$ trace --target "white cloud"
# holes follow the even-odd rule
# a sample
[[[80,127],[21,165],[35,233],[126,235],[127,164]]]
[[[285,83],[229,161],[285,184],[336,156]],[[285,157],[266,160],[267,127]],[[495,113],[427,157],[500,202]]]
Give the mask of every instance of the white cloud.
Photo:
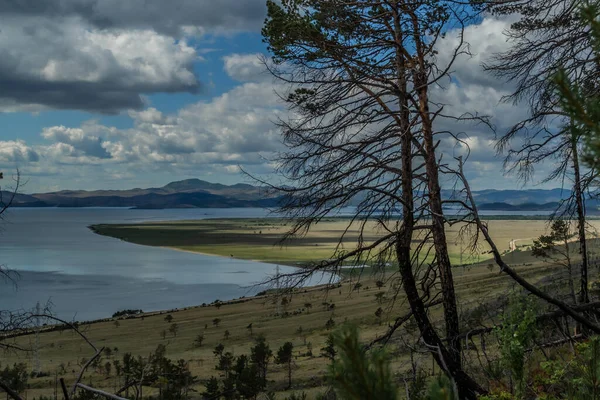
[[[40,159],[38,153],[31,147],[21,140],[12,140],[8,141],[0,141],[0,163],[5,165],[15,163],[15,164],[31,162],[36,162]]]
[[[141,111],[129,110],[128,114],[137,124],[145,123],[162,125],[167,123],[167,118],[160,111],[152,107],[150,107]]]
[[[270,74],[264,63],[264,56],[258,53],[252,54],[231,54],[223,57],[225,71],[232,79],[243,82],[254,81],[263,81],[272,79]]]
[[[464,37],[466,44],[462,49],[468,49],[470,54],[461,54],[455,59],[451,69],[452,79],[443,79],[440,87],[434,87],[430,95],[434,101],[444,105],[443,114],[456,117],[467,114],[477,115],[487,117],[494,128],[495,132],[484,124],[473,122],[458,122],[450,118],[437,118],[437,130],[447,130],[460,135],[470,147],[470,160],[473,164],[468,173],[478,176],[482,174],[501,181],[503,157],[496,155],[496,137],[502,135],[511,127],[528,116],[528,108],[501,101],[503,97],[511,94],[513,89],[511,84],[495,77],[483,69],[483,64],[490,61],[493,55],[511,48],[505,32],[515,20],[515,16],[507,16],[500,18],[487,14],[479,24],[471,25],[465,28]],[[459,44],[458,31],[450,31],[437,45],[438,53],[437,59],[443,69],[452,59],[456,48]],[[448,139],[443,142],[443,150],[451,156],[465,153],[464,146],[455,146],[455,140]]]
[[[30,110],[35,111],[46,108],[75,109],[112,113],[129,108],[139,109],[144,106],[143,93],[197,91],[199,84],[192,67],[199,58],[195,50],[185,40],[158,33],[152,29],[136,30],[115,29],[109,30],[93,27],[76,17],[9,16],[0,12],[0,112]]]
[[[70,79],[75,80],[77,85],[90,84],[108,96],[115,87],[123,100],[118,107],[126,109],[133,122],[133,128],[119,129],[90,121],[80,126],[53,126],[45,128],[42,133],[45,144],[31,147],[20,141],[21,149],[16,153],[6,152],[0,144],[0,160],[8,154],[40,154],[40,160],[29,168],[32,174],[42,174],[44,169],[72,177],[69,182],[70,187],[89,187],[86,176],[100,177],[93,185],[100,188],[111,176],[133,182],[130,186],[143,186],[145,177],[154,182],[172,180],[187,176],[221,177],[237,174],[240,165],[261,173],[272,171],[274,166],[261,156],[269,157],[280,148],[281,134],[272,121],[287,117],[289,111],[280,104],[276,90],[283,92],[265,71],[258,54],[233,54],[223,57],[223,70],[240,84],[222,95],[189,105],[174,113],[165,113],[151,107],[131,111],[131,104],[142,105],[141,93],[193,85],[190,65],[198,54],[184,41],[176,41],[163,30],[111,28],[99,29],[96,25],[71,17],[66,27],[51,24],[32,32],[32,39],[19,38],[23,49],[34,46],[33,41],[41,41],[36,48],[45,46],[40,55],[25,54],[25,50],[16,50],[23,65],[22,73],[30,77],[37,73],[44,78],[43,86]],[[510,22],[487,16],[480,24],[468,27],[466,32],[473,57],[461,56],[453,67],[455,80],[444,82],[445,90],[432,90],[432,99],[446,104],[444,113],[456,115],[471,111],[489,115],[500,130],[525,116],[525,109],[499,102],[502,96],[509,93],[510,87],[487,74],[479,64],[493,53],[509,46],[502,32]],[[502,180],[501,160],[494,158],[493,135],[483,127],[446,121],[439,128],[463,133],[471,149],[471,162],[467,168],[478,188],[514,186],[513,180]],[[448,60],[455,40],[451,33],[439,45],[439,61]],[[92,108],[101,109],[105,97],[89,99]],[[31,104],[33,97],[23,97],[13,101],[18,105]],[[5,74],[7,62],[0,57],[0,78]],[[448,143],[442,143],[448,153],[461,151]],[[74,91],[65,90],[63,94],[72,101],[81,101],[81,97],[69,97]],[[82,29],[90,30],[76,39],[69,39]],[[43,103],[47,107],[56,107],[61,102],[50,101]],[[51,38],[48,31],[56,28],[60,34]],[[78,60],[76,66],[63,60]],[[129,104],[132,92],[137,100]],[[3,45],[0,33],[0,52]],[[62,34],[72,28],[71,34]]]
[[[203,101],[187,106],[176,113],[167,115],[154,108],[128,112],[134,123],[131,129],[119,129],[101,124],[93,120],[76,127],[58,126],[47,127],[40,134],[46,143],[33,147],[41,157],[40,163],[50,166],[62,165],[61,178],[70,175],[77,176],[87,170],[91,174],[100,174],[95,168],[102,168],[102,174],[105,179],[105,170],[112,170],[111,174],[133,180],[134,171],[155,171],[159,174],[206,176],[212,174],[234,175],[239,172],[239,165],[264,172],[271,169],[262,155],[268,156],[280,146],[279,132],[272,122],[278,116],[282,116],[284,112],[272,85],[249,82],[236,87],[230,91],[209,101]],[[20,147],[26,146],[25,142],[19,142]]]
[[[484,70],[483,64],[490,61],[494,54],[507,50],[510,46],[504,33],[514,20],[513,16],[498,18],[487,14],[480,23],[465,27],[464,38],[467,44],[463,45],[463,49],[468,49],[470,54],[460,54],[455,60],[452,66],[452,80],[441,80],[442,88],[434,89],[432,94],[434,100],[445,104],[444,113],[456,116],[466,113],[475,113],[488,116],[501,128],[511,125],[525,117],[525,111],[522,107],[518,107],[501,102],[502,97],[511,93],[513,87],[506,82],[495,77],[490,73]],[[454,55],[454,51],[460,43],[457,31],[449,31],[445,38],[440,40],[437,47],[438,53],[437,60],[443,69],[451,61]]]

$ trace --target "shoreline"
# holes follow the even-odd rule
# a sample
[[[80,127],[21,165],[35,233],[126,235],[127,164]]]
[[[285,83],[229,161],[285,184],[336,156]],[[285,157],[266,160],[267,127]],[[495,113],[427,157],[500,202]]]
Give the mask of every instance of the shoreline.
[[[165,249],[170,250],[178,251],[192,254],[196,254],[213,257],[218,257],[224,259],[233,259],[242,261],[246,261],[255,262],[274,265],[279,265],[298,268],[304,268],[298,265],[293,265],[282,263],[276,263],[276,262],[253,259],[240,258],[211,253],[204,252],[184,249],[176,247],[162,246],[154,246],[150,245],[138,244],[138,245],[142,246],[146,246]],[[137,244],[137,243],[130,242],[122,239],[118,239],[125,242],[133,244]],[[96,233],[100,235],[102,234]]]
[[[128,320],[142,319],[149,317],[198,309],[216,307],[216,305],[222,306],[239,304],[249,302],[256,300],[266,299],[276,294],[264,293],[266,294],[258,294],[251,296],[244,296],[237,298],[226,300],[215,299],[210,303],[205,303],[176,308],[145,311],[138,314],[129,314],[113,317],[98,318],[89,320],[65,320],[70,324],[74,324],[75,326],[100,324],[101,323]],[[50,324],[39,327],[24,328],[17,331],[9,331],[5,334],[0,336],[1,340],[41,333],[45,333],[71,329],[67,326],[65,329],[65,324],[56,323],[51,325]],[[291,288],[298,293],[306,293],[323,290],[329,290],[332,284],[317,284],[319,285],[307,286],[300,288]],[[333,288],[337,287],[344,282],[339,281],[333,284]],[[263,292],[266,292],[277,289],[267,289]]]

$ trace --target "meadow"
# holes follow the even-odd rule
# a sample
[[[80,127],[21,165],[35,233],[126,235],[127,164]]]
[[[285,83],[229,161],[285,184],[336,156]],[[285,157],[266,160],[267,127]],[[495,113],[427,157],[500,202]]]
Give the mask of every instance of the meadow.
[[[159,246],[214,255],[289,265],[295,265],[329,259],[337,248],[344,250],[351,250],[355,248],[359,235],[360,223],[350,223],[348,219],[340,218],[324,219],[313,227],[305,236],[292,238],[282,243],[280,238],[291,228],[284,220],[275,218],[263,218],[259,219],[209,219],[192,221],[158,222],[131,224],[95,225],[91,227],[96,233],[143,245]],[[492,236],[501,252],[511,251],[511,240],[518,249],[525,249],[532,245],[533,239],[547,232],[547,221],[543,219],[500,219],[494,218],[487,221]],[[455,265],[470,264],[490,259],[489,248],[486,243],[480,242],[475,250],[471,248],[468,233],[460,234],[465,225],[447,226],[447,238],[451,260]],[[383,235],[383,230],[373,222],[365,226],[362,238],[366,244]],[[589,219],[589,231],[591,236],[596,238],[600,230],[600,220]]]
[[[356,324],[360,329],[362,341],[368,342],[384,334],[395,318],[407,311],[397,277],[392,268],[375,273],[368,267],[361,270],[361,274],[348,274],[340,285],[298,289],[286,296],[285,302],[276,294],[168,311],[81,325],[81,329],[96,345],[111,348],[111,355],[105,354],[99,364],[113,363],[125,353],[147,356],[160,344],[165,344],[168,358],[188,360],[191,372],[202,380],[195,388],[201,393],[204,389],[201,382],[220,373],[215,368],[214,347],[221,343],[235,355],[247,354],[257,335],[264,335],[274,353],[286,340],[294,343],[293,384],[291,390],[286,390],[286,367],[273,364],[269,367],[268,387],[279,394],[304,391],[311,398],[326,387],[325,374],[330,360],[320,354],[330,330],[325,324],[332,319],[337,327],[345,322]],[[286,246],[273,245],[287,227],[280,219],[258,220],[213,220],[94,226],[96,232],[137,243],[160,246],[223,256],[291,264],[328,258],[347,220],[330,219],[319,223],[316,230]],[[41,360],[41,369],[47,376],[30,379],[26,397],[52,396],[56,387],[55,377],[64,377],[67,383],[73,382],[80,367],[94,352],[72,331],[63,331],[24,335],[8,340],[16,345],[38,348],[37,353],[8,352],[4,354],[3,366],[21,361],[32,365],[35,359]],[[460,242],[457,228],[450,228],[449,241],[454,262],[462,260],[465,266],[454,268],[457,294],[465,315],[504,296],[514,284],[489,261],[484,247],[477,254],[470,254]],[[560,268],[535,259],[526,248],[532,239],[545,231],[546,222],[527,220],[490,220],[490,230],[502,251],[508,251],[510,240],[521,239],[518,250],[507,255],[507,260],[525,277],[532,282],[540,282]],[[82,382],[112,392],[123,383],[113,369],[109,375],[104,368],[90,369]],[[388,348],[393,355],[393,367],[399,372],[407,369],[408,355],[402,351],[402,335],[411,333],[407,328],[393,337]],[[205,335],[201,348],[193,344],[197,335]],[[350,233],[344,243],[347,247],[356,237]],[[376,228],[372,226],[368,237],[372,240],[377,234]],[[431,357],[423,356],[422,362],[431,365]],[[173,323],[177,324],[177,333],[168,330]],[[375,312],[381,306],[384,312],[378,317]],[[440,309],[434,309],[433,316],[441,315]],[[149,388],[143,392],[149,394],[157,390]],[[164,318],[170,314],[174,320],[169,322]],[[594,249],[598,240],[592,240]],[[218,326],[213,321],[220,318]]]

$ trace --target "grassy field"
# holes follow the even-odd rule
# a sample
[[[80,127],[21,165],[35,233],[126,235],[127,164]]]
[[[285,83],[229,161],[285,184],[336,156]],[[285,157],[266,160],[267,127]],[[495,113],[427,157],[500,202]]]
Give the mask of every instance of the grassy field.
[[[329,332],[325,327],[327,320],[332,317],[337,325],[349,320],[360,327],[362,340],[368,341],[386,332],[388,323],[407,310],[407,306],[401,299],[386,308],[381,321],[374,314],[379,305],[375,296],[380,290],[375,285],[375,277],[365,275],[361,281],[363,285],[359,291],[353,290],[354,282],[343,283],[341,287],[330,290],[319,288],[295,293],[287,310],[301,313],[284,318],[275,315],[278,307],[275,298],[267,297],[252,298],[245,302],[230,304],[226,303],[218,308],[214,305],[169,312],[180,328],[176,337],[168,333],[164,340],[160,333],[171,325],[164,320],[166,313],[150,315],[140,318],[119,320],[119,327],[112,321],[83,325],[84,333],[98,346],[117,347],[118,351],[110,358],[104,357],[101,364],[121,358],[125,351],[146,357],[161,343],[167,345],[167,358],[189,360],[192,373],[204,380],[220,372],[214,370],[215,360],[212,351],[217,344],[222,343],[236,355],[247,354],[253,340],[246,328],[252,322],[254,335],[263,334],[274,351],[287,340],[294,344],[293,390],[312,394],[322,391],[328,360],[319,354]],[[42,370],[51,376],[30,380],[31,386],[27,394],[28,398],[52,394],[55,373],[72,383],[84,358],[88,358],[94,353],[78,336],[70,331],[39,333],[39,354]],[[511,286],[510,280],[483,265],[455,269],[457,295],[465,309],[501,295]],[[120,380],[113,374],[108,377],[91,369],[82,382],[108,390],[115,390]],[[269,387],[277,392],[284,393],[286,375],[283,367],[274,364],[270,368]],[[536,281],[547,274],[550,270],[537,265],[516,267],[531,280]],[[4,353],[3,365],[24,360],[32,365],[34,354]],[[381,289],[389,300],[395,295],[395,276],[389,275],[384,278],[387,284]],[[36,342],[35,334],[11,339],[11,343],[28,347]],[[399,352],[393,360],[394,368],[400,371],[407,369],[406,356]],[[193,348],[194,337],[202,333],[206,336],[202,348]],[[216,328],[212,322],[217,317],[223,321]],[[396,349],[398,336],[391,344],[390,350]],[[226,329],[232,334],[228,340],[223,337]],[[333,311],[322,303],[335,304]],[[312,358],[305,355],[311,347],[313,354]],[[305,303],[311,303],[313,308],[305,309]],[[145,394],[150,394],[153,389],[145,389]],[[438,308],[433,315],[441,315]],[[196,389],[203,391],[200,384]]]
[[[119,349],[110,357],[104,357],[102,364],[120,359],[125,352],[146,356],[160,344],[167,345],[167,358],[188,360],[193,373],[203,380],[218,375],[212,350],[219,342],[236,355],[247,353],[254,339],[246,327],[252,322],[254,335],[263,334],[274,351],[286,341],[293,341],[295,354],[292,391],[305,391],[310,398],[323,389],[328,360],[319,354],[329,332],[324,325],[332,317],[338,326],[347,320],[359,326],[363,340],[369,341],[384,333],[389,323],[408,309],[400,294],[396,301],[387,301],[380,321],[374,314],[380,305],[375,295],[381,291],[387,300],[393,299],[398,290],[397,276],[391,271],[373,277],[368,268],[361,278],[362,288],[356,290],[354,277],[345,280],[339,288],[308,288],[297,291],[292,295],[290,304],[283,310],[279,298],[262,296],[229,303],[169,311],[180,328],[176,336],[169,334],[163,339],[161,332],[171,325],[164,320],[166,312],[130,319],[115,320],[83,325],[86,334],[96,345]],[[289,263],[327,258],[335,244],[335,238],[344,227],[344,221],[332,219],[319,224],[316,231],[284,248],[274,247],[273,243],[286,228],[279,220],[210,220],[93,227],[100,233],[135,242],[225,256]],[[94,352],[73,332],[52,332],[16,337],[9,342],[28,347],[39,341],[39,357],[42,369],[50,376],[30,380],[27,398],[53,394],[56,375],[65,377],[68,383],[73,382],[84,358],[89,358]],[[514,285],[481,256],[481,263],[454,269],[457,294],[463,314],[504,294]],[[490,221],[490,229],[502,250],[506,250],[511,239],[530,239],[544,232],[544,221]],[[534,259],[526,250],[507,255],[507,260],[524,276],[532,282],[538,282],[558,269]],[[122,381],[112,373],[109,377],[91,369],[82,382],[113,391]],[[286,372],[282,366],[271,365],[269,376],[269,388],[283,395],[285,386]],[[389,348],[394,355],[393,366],[398,372],[407,369],[407,356],[396,351],[405,332],[396,335]],[[23,360],[32,365],[35,353],[7,353],[3,355],[3,365]],[[460,260],[460,244],[450,242],[454,261]],[[193,347],[194,338],[202,333],[206,336],[203,347]],[[450,241],[458,238],[456,229],[450,229]],[[383,280],[385,284],[380,290],[374,285],[377,280]],[[284,318],[276,313],[288,310],[292,315]],[[223,320],[217,328],[212,322],[214,317]],[[433,310],[433,317],[441,316],[441,308]],[[232,335],[228,340],[223,337],[226,330]],[[376,229],[372,228],[370,239],[376,236]],[[203,385],[198,385],[196,390],[203,391]],[[310,309],[305,308],[306,303],[313,304]],[[144,395],[153,393],[149,387]],[[311,348],[313,356],[306,355]]]
[[[91,229],[100,234],[143,245],[158,246],[222,256],[284,264],[295,265],[299,262],[318,261],[331,258],[338,244],[338,239],[346,231],[344,239],[341,243],[341,249],[348,250],[354,249],[358,240],[359,226],[356,222],[348,227],[348,219],[325,219],[318,224],[305,236],[292,239],[282,244],[278,243],[282,236],[290,227],[280,219],[210,219],[193,221],[159,222],[137,224],[95,225]],[[488,222],[490,232],[501,252],[509,251],[509,242],[513,239],[519,248],[526,248],[532,244],[533,239],[546,232],[547,222],[543,220],[505,220],[493,219]],[[448,246],[453,264],[468,264],[483,261],[490,258],[488,245],[482,242],[477,251],[471,251],[468,240],[460,236],[461,226],[456,225],[447,228]],[[363,240],[368,244],[385,233],[373,223],[365,227]],[[590,220],[590,234],[600,233],[600,220]]]

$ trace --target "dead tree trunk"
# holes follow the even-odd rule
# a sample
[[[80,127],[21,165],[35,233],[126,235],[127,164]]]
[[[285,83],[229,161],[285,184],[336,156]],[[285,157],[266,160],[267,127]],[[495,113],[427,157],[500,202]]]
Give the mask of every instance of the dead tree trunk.
[[[576,208],[578,229],[579,249],[581,256],[580,283],[579,303],[582,304],[589,303],[588,276],[588,257],[586,237],[586,229],[585,202],[582,187],[579,159],[577,151],[577,138],[572,138],[572,145],[574,180],[575,178],[574,187]]]

